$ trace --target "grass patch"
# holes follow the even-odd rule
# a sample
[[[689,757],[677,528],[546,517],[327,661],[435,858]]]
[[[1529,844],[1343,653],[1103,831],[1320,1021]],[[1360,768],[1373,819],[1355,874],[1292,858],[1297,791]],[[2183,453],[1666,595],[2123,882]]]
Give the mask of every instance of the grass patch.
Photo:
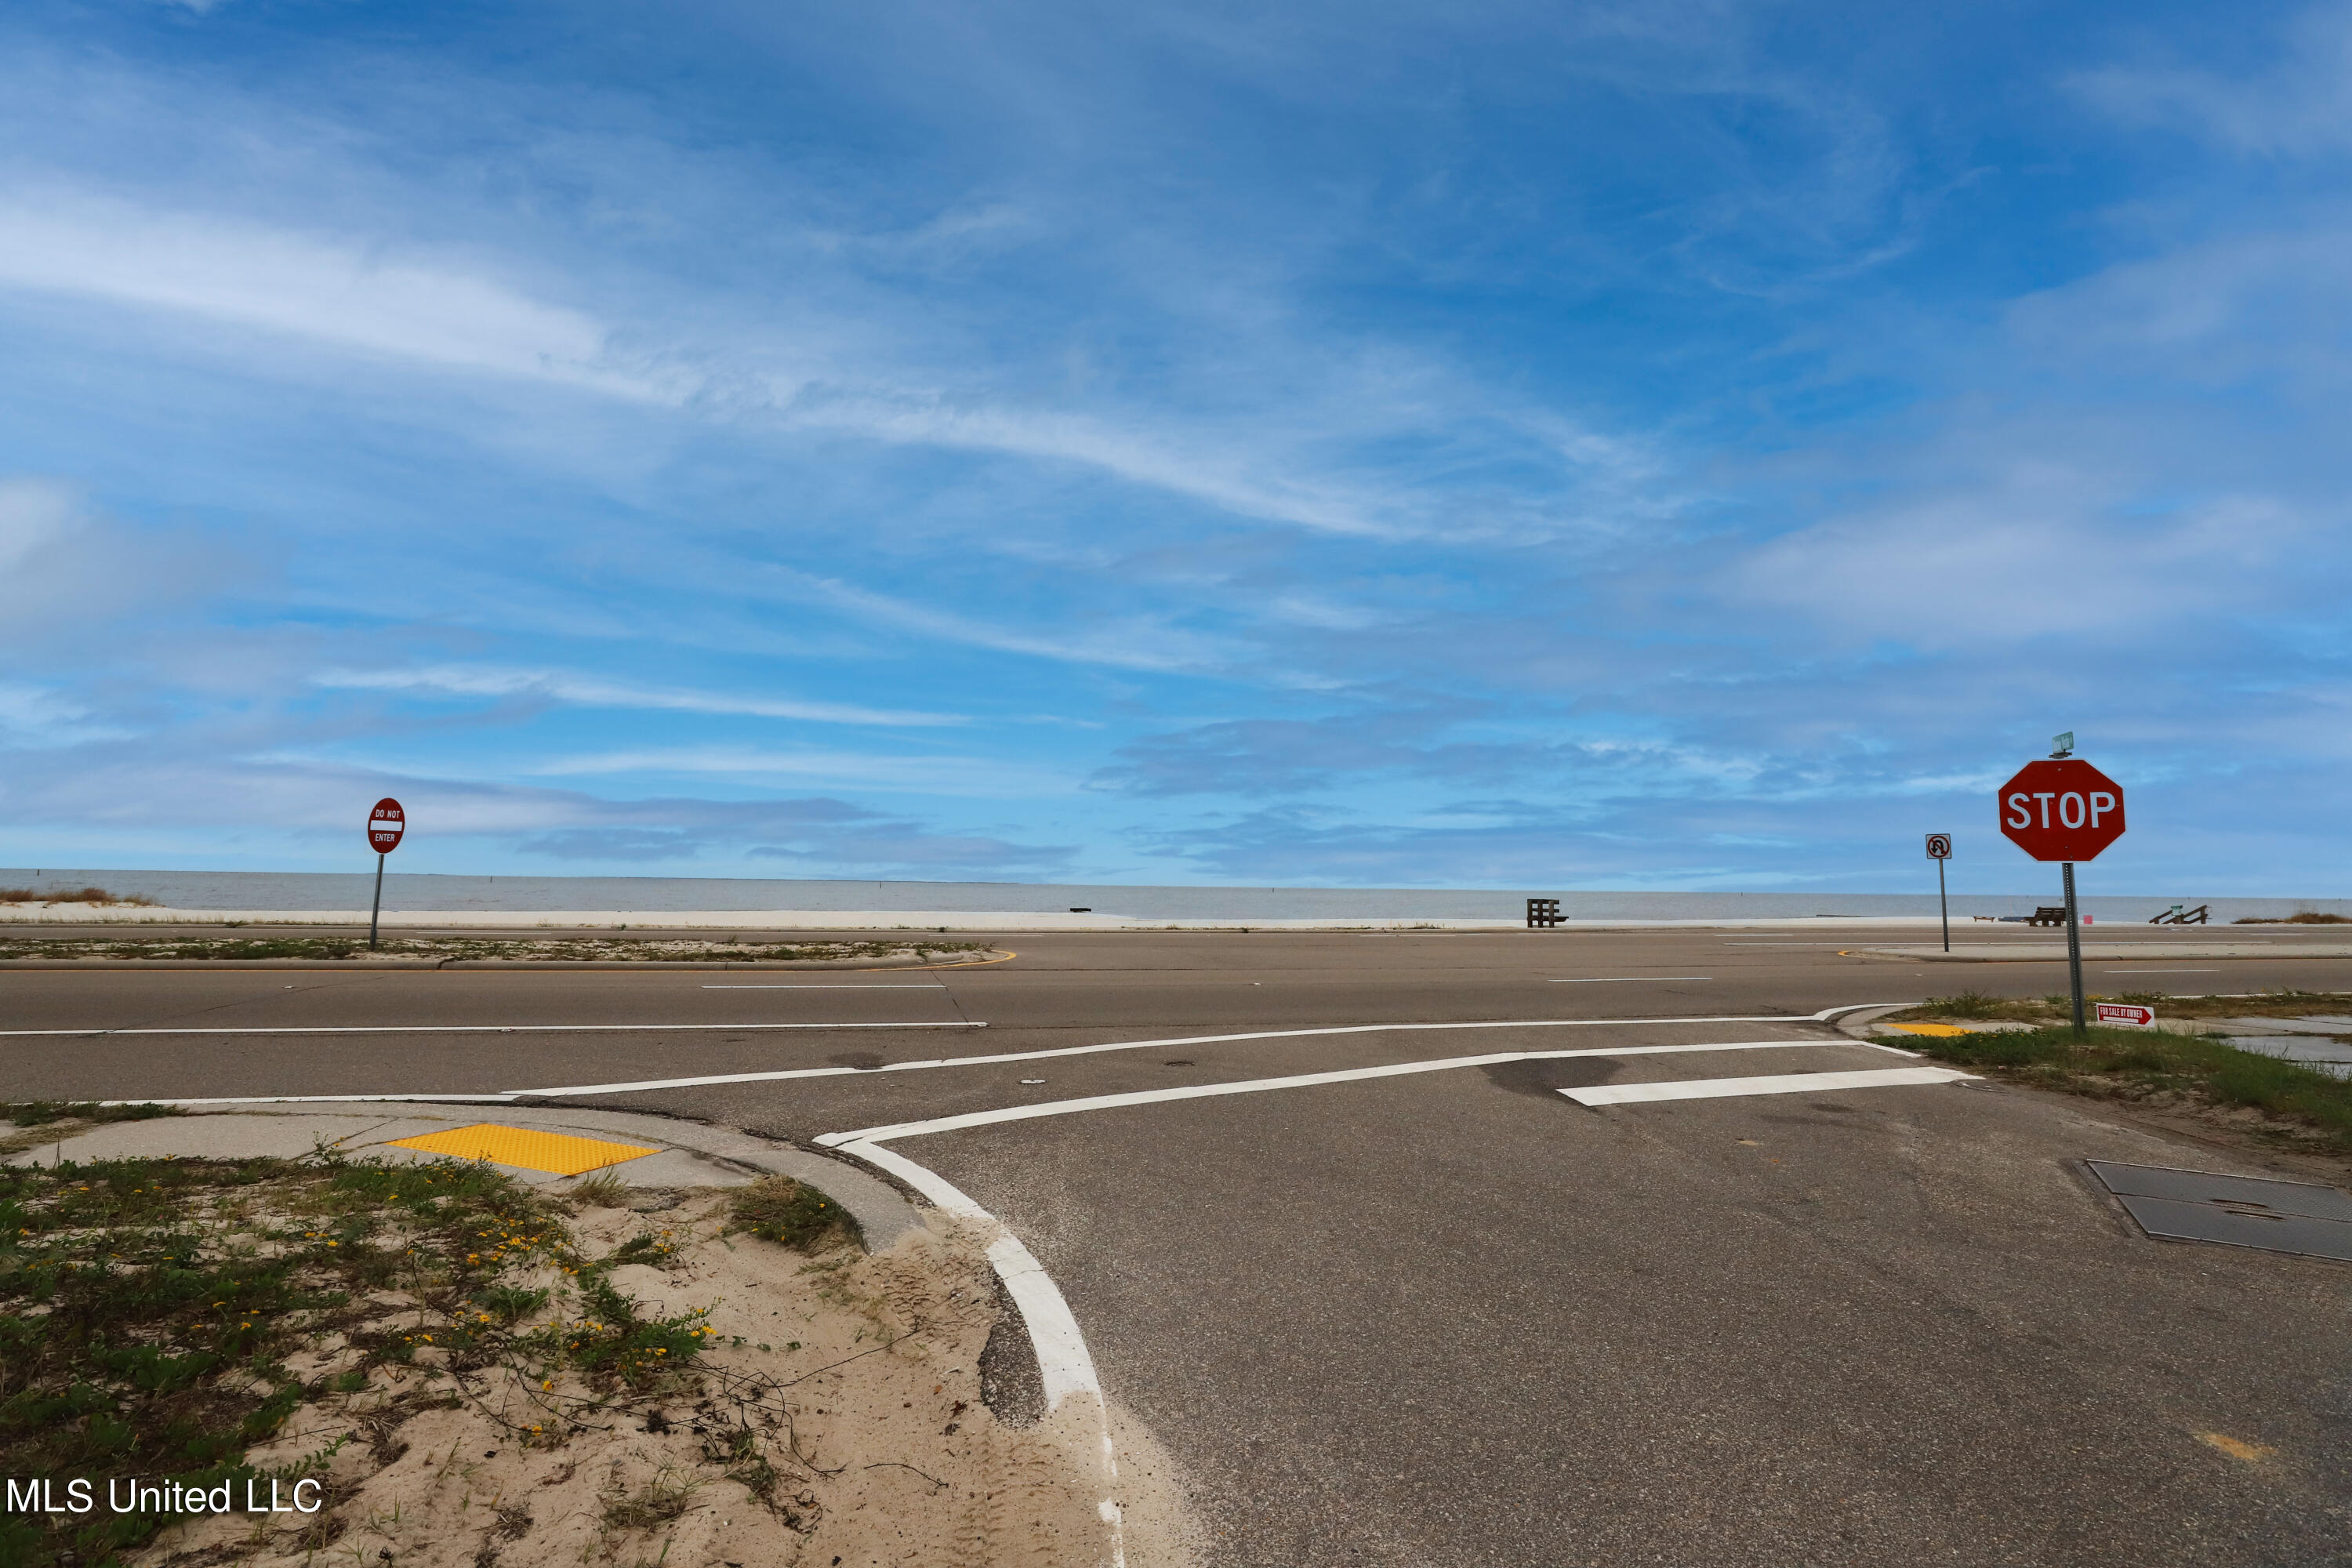
[[[2221,1038],[2150,1030],[2093,1027],[2078,1037],[2068,1025],[2030,1030],[1906,1038],[1906,1047],[1960,1066],[2032,1086],[2126,1099],[2176,1097],[2223,1106],[2250,1108],[2312,1132],[2339,1151],[2352,1151],[2352,1085],[2297,1064],[2235,1049]]]
[[[2248,994],[2181,996],[2159,991],[2128,991],[2114,994],[2086,993],[2085,1005],[2116,1001],[2153,1006],[2161,1017],[2185,1020],[2256,1016],[2294,1017],[2309,1015],[2352,1015],[2352,994],[2307,992],[2290,989],[2274,989]],[[2001,1020],[2036,1024],[2054,1024],[2071,1021],[2071,1000],[2065,993],[2033,998],[2003,998],[1969,990],[1951,996],[1929,998],[1915,1008],[1890,1016],[1887,1021]]]
[[[187,1114],[182,1107],[151,1102],[114,1103],[35,1100],[24,1102],[0,1101],[0,1120],[24,1129],[67,1121],[97,1123],[147,1120]]]
[[[785,1176],[768,1176],[735,1191],[731,1196],[729,1232],[748,1234],[808,1253],[843,1242],[862,1240],[862,1231],[849,1213],[817,1191]]]
[[[667,1466],[635,1491],[614,1490],[602,1496],[602,1519],[608,1527],[625,1530],[650,1530],[681,1516],[691,1504],[695,1495],[705,1483],[701,1479],[680,1475]]]
[[[362,962],[373,958],[554,962],[838,962],[906,957],[957,958],[990,951],[983,942],[883,941],[801,942],[703,939],[573,937],[509,938],[449,936],[387,938],[373,951],[355,934],[232,937],[129,935],[0,939],[0,960],[126,959],[244,961],[286,959]]]
[[[2013,1001],[1969,989],[1951,996],[1929,998],[1919,1011],[1941,1018],[1973,1020],[1990,1020],[2009,1018],[2020,1009],[2038,1006],[2037,1003]]]
[[[2241,917],[2230,923],[2236,924],[2270,924],[2284,923],[2315,925],[2352,924],[2352,916],[2314,911],[2305,911],[2281,917]]]
[[[499,1419],[520,1443],[549,1442],[611,1404],[677,1387],[709,1334],[699,1312],[648,1318],[606,1278],[619,1261],[660,1261],[661,1237],[593,1260],[579,1254],[553,1204],[481,1163],[391,1164],[322,1153],[307,1161],[135,1160],[0,1170],[0,1476],[170,1479],[198,1485],[321,1471],[336,1445],[276,1470],[257,1471],[246,1458],[305,1405],[367,1392],[374,1428],[468,1396],[468,1373],[505,1367],[548,1391],[562,1378],[569,1393]],[[31,1568],[112,1563],[153,1537],[170,1516],[100,1513],[0,1520],[0,1563]]]

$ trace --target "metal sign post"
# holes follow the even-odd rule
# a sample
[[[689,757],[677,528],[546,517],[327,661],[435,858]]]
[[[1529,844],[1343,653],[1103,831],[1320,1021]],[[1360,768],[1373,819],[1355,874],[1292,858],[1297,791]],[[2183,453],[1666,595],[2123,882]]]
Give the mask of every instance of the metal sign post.
[[[2001,832],[2033,858],[2062,863],[2072,998],[2072,1022],[2078,1037],[2085,1031],[2085,1012],[2081,967],[2080,921],[2074,875],[2075,863],[2095,858],[2126,829],[2123,787],[2086,762],[2073,756],[2074,737],[2072,731],[2053,737],[2053,757],[2027,764],[2002,786],[1997,799]]]
[[[367,829],[370,845],[379,856],[371,915],[369,945],[372,950],[378,949],[381,900],[385,858],[400,844],[404,831],[404,811],[396,798],[385,797],[378,802],[372,812]]]
[[[2085,1028],[2084,994],[2082,974],[2080,932],[2074,862],[2062,862],[2072,1001],[2072,1023],[2077,1037],[2083,1035]]]
[[[1928,834],[1926,837],[1926,854],[1936,862],[1938,873],[1939,907],[1942,921],[1943,951],[1948,953],[1950,949],[1948,896],[1946,887],[1945,862],[1952,856],[1952,839],[1949,834]]]

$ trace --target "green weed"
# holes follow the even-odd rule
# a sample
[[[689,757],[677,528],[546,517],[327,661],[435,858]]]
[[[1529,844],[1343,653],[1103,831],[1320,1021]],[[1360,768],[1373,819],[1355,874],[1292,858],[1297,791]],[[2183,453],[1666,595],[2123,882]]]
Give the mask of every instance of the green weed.
[[[2128,1028],[2089,1028],[2080,1037],[2063,1025],[2028,1031],[1906,1038],[1906,1047],[1947,1061],[2044,1087],[2081,1091],[2137,1095],[2169,1092],[2254,1110],[2317,1131],[2332,1142],[2352,1149],[2352,1085],[2296,1063],[2239,1050],[2219,1037]]]
[[[23,1129],[65,1121],[108,1122],[179,1116],[186,1113],[182,1107],[149,1102],[121,1104],[87,1101],[35,1101],[0,1103],[0,1119]]]
[[[826,1246],[860,1239],[863,1235],[853,1216],[824,1194],[788,1177],[768,1176],[735,1191],[730,1199],[730,1232],[746,1233],[808,1253]]]
[[[671,1387],[686,1375],[709,1334],[699,1312],[649,1319],[605,1277],[622,1258],[583,1258],[548,1201],[481,1163],[391,1164],[327,1151],[307,1161],[134,1160],[0,1170],[0,1475],[130,1476],[206,1485],[256,1476],[247,1450],[276,1436],[304,1404],[366,1391],[372,1368],[420,1363],[428,1347],[436,1363],[387,1406],[397,1414],[453,1394],[423,1385],[474,1369],[503,1364],[541,1382],[564,1366],[614,1392]],[[0,1565],[102,1564],[149,1542],[169,1518],[112,1514],[35,1521],[0,1517]],[[289,1357],[337,1334],[359,1360],[306,1381],[289,1370]],[[653,1236],[631,1256],[658,1262],[667,1240]]]

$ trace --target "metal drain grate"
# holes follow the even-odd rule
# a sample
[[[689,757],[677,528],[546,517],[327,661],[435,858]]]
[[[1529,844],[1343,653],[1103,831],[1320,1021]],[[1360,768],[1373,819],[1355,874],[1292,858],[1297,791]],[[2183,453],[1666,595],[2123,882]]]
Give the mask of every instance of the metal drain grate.
[[[2084,1163],[2151,1237],[2202,1241],[2352,1262],[2352,1195],[2329,1186],[2158,1167],[2138,1166],[2092,1160]]]

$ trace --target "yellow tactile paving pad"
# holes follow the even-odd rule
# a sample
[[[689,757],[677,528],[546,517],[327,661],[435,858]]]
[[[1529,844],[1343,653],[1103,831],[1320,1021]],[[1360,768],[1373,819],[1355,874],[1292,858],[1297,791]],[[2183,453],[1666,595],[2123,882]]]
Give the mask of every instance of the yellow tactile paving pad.
[[[1970,1033],[1967,1029],[1954,1026],[1938,1024],[1894,1024],[1884,1026],[1902,1032],[1923,1036],[1943,1037],[1961,1037]]]
[[[454,1130],[390,1141],[390,1145],[465,1160],[481,1159],[513,1167],[570,1176],[656,1152],[654,1148],[527,1129],[482,1123]]]

